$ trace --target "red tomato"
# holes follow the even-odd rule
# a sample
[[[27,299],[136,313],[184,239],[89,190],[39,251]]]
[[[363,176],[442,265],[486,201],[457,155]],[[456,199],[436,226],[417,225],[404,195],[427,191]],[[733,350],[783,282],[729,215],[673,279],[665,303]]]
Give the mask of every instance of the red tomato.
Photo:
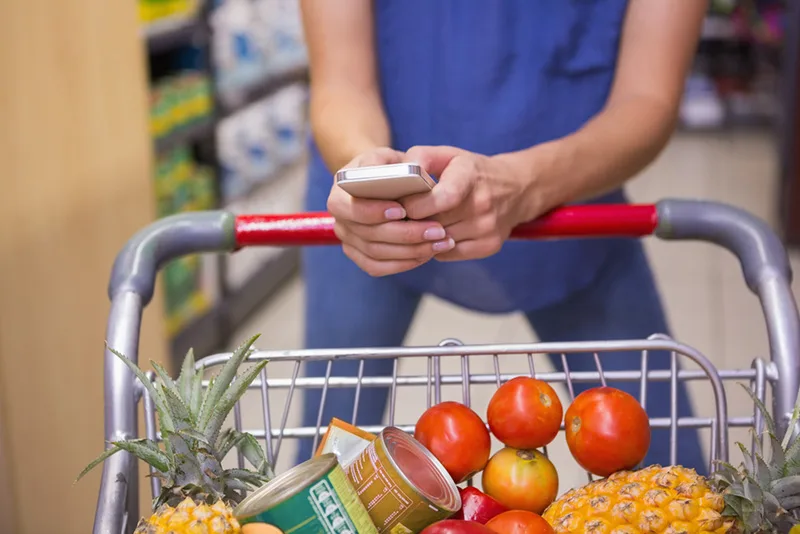
[[[482,524],[486,524],[490,519],[504,512],[508,511],[508,508],[501,504],[491,497],[474,487],[470,486],[465,488],[460,488],[459,491],[461,497],[462,507],[452,518],[472,521],[476,521]]]
[[[548,522],[539,515],[532,512],[517,510],[513,510],[497,515],[485,525],[498,534],[554,534],[554,530]]]
[[[432,524],[422,530],[421,534],[496,534],[485,525],[472,521],[467,521],[451,519],[447,519]]]
[[[632,469],[644,459],[649,448],[651,437],[649,420],[645,411],[634,397],[627,393],[611,387],[600,387],[585,391],[578,395],[568,409],[565,416],[566,440],[571,453],[581,467],[593,474],[604,477],[621,470]]]
[[[488,462],[482,475],[483,491],[511,510],[524,510],[540,514],[555,500],[558,490],[558,475],[554,466],[543,454],[535,450],[520,450],[506,447],[497,452]]]
[[[443,402],[428,409],[417,422],[414,437],[434,455],[444,466],[456,483],[462,482],[483,469],[490,457],[491,437],[484,423],[476,413],[461,403],[453,402]]]
[[[487,419],[490,430],[505,446],[521,449],[531,449],[543,447],[552,442],[558,433],[563,415],[562,405],[554,389],[544,381],[528,377],[516,377],[504,384],[495,392],[488,405]]]

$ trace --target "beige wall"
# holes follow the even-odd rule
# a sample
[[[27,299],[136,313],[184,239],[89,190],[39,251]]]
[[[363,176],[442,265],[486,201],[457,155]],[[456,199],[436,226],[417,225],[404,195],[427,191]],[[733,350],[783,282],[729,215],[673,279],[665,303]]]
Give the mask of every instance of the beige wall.
[[[116,251],[133,232],[153,218],[154,208],[150,174],[152,155],[147,131],[145,61],[136,18],[136,3],[131,0],[0,0],[0,252],[0,517],[2,534],[86,533],[91,529],[100,470],[72,487],[74,477],[102,448],[102,352],[108,304],[105,291],[109,271]],[[159,301],[147,312],[141,353],[159,361],[165,359]]]

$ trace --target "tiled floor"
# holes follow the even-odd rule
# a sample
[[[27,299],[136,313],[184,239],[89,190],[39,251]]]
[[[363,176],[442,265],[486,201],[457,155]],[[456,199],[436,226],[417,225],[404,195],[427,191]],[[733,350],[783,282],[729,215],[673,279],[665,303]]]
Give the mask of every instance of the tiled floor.
[[[757,300],[745,287],[737,261],[727,252],[705,244],[691,243],[671,243],[648,240],[647,247],[665,301],[675,338],[702,351],[720,368],[749,368],[753,357],[768,355],[765,328]],[[770,137],[755,132],[723,135],[682,134],[676,137],[655,164],[631,184],[629,189],[635,201],[652,202],[667,197],[684,197],[720,200],[742,207],[775,224],[777,199],[777,151]],[[456,337],[467,343],[526,343],[536,339],[525,322],[519,316],[489,317],[465,311],[435,299],[425,299],[407,338],[406,345],[432,345],[447,337]],[[237,340],[259,331],[263,334],[258,346],[271,349],[300,348],[302,340],[302,283],[296,279],[248,324],[242,326]],[[562,439],[551,447],[551,456],[559,469],[562,490],[584,481],[585,477],[570,458]],[[412,423],[426,406],[423,387],[418,394],[406,397],[397,406],[396,418],[399,423]],[[245,423],[263,427],[260,396],[246,400],[243,412]],[[747,415],[751,409],[739,387],[728,387],[731,414]],[[708,388],[696,383],[693,401],[700,415],[709,415],[713,402]],[[473,389],[472,404],[479,413],[485,409],[491,389]],[[286,397],[276,392],[270,398],[273,421],[278,421]],[[292,443],[288,439],[282,448],[277,469],[285,470],[292,456]],[[504,372],[525,372],[528,368],[525,359],[502,363]],[[477,362],[473,359],[471,371],[494,373],[490,357]],[[426,373],[423,360],[415,366],[403,365],[399,370],[402,375]],[[270,377],[291,377],[291,368],[276,364],[270,367]],[[297,422],[297,398],[290,413],[289,426]],[[458,360],[444,367],[460,373]],[[744,439],[748,436],[740,431],[732,433],[732,438]],[[800,257],[793,257],[793,264],[798,265]],[[795,292],[800,295],[800,285],[795,284]]]

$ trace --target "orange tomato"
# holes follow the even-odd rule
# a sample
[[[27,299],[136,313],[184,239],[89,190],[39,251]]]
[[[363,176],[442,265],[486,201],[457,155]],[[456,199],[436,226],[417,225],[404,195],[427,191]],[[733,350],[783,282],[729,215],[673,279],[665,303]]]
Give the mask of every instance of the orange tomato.
[[[497,534],[554,534],[554,530],[548,522],[539,515],[532,512],[520,510],[513,510],[497,515],[485,525]]]
[[[644,459],[649,448],[651,436],[649,419],[645,411],[634,397],[627,393],[611,387],[598,387],[581,392],[569,407],[565,415],[566,438],[569,449],[579,465],[592,474],[602,477],[606,477],[618,471],[632,469]]]
[[[425,411],[416,424],[414,437],[440,461],[457,484],[465,480],[484,468],[490,456],[491,439],[484,423],[476,413],[461,403],[449,401],[438,404]]]
[[[516,377],[502,385],[491,398],[487,411],[487,421],[491,432],[506,446],[521,449],[534,449],[548,445],[558,434],[563,414],[562,404],[553,388],[544,381],[528,377]]]
[[[554,466],[543,454],[536,450],[523,450],[506,447],[497,452],[488,462],[482,474],[482,484],[484,492],[508,508],[514,510],[524,510],[540,514],[555,500],[558,490],[558,475]]]

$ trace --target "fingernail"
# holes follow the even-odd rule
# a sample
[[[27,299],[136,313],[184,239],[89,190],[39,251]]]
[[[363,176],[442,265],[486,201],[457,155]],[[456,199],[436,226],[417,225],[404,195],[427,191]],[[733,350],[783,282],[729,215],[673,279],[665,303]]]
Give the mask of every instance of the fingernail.
[[[438,242],[433,244],[432,247],[435,252],[443,252],[451,250],[455,246],[455,242],[452,238],[446,239],[448,240]]]
[[[406,218],[406,211],[402,208],[390,208],[385,211],[385,217],[390,220],[400,220]]]
[[[432,241],[436,241],[444,239],[446,236],[445,230],[441,227],[432,227],[425,230],[423,236],[425,240]]]

